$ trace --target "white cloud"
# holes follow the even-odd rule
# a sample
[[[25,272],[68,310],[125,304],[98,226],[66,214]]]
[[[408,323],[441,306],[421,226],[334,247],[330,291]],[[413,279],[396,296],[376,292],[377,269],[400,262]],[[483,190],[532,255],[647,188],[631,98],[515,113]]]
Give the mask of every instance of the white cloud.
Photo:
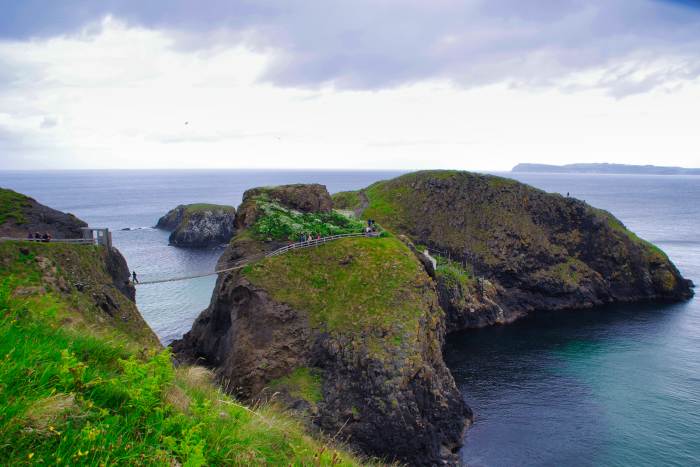
[[[600,161],[700,166],[700,147],[695,128],[700,116],[698,80],[664,79],[651,91],[618,99],[590,84],[626,71],[624,64],[592,70],[537,90],[510,87],[504,83],[466,89],[445,81],[428,80],[379,91],[337,89],[329,86],[314,90],[275,86],[260,81],[275,57],[239,46],[186,50],[174,46],[176,37],[167,31],[137,28],[107,17],[101,24],[75,35],[28,41],[0,42],[0,62],[10,78],[0,89],[0,168],[202,168],[219,167],[312,168],[414,168],[447,167],[487,170],[508,169],[517,162],[567,163]],[[633,81],[657,77],[670,65],[657,60],[641,71],[635,64]]]

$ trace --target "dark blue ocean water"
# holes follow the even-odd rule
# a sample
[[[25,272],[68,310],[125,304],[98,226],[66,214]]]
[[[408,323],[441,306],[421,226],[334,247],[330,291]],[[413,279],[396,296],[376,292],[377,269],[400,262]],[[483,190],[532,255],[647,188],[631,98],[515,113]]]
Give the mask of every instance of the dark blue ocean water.
[[[526,465],[700,465],[700,301],[695,299],[683,304],[623,306],[585,312],[541,313],[515,324],[452,335],[445,349],[447,361],[464,396],[477,415],[476,424],[467,432],[462,458],[471,465],[497,466]],[[180,203],[207,202],[238,205],[246,188],[296,182],[324,182],[332,192],[363,187],[375,181],[394,176],[399,172],[279,171],[220,171],[0,172],[0,185],[24,192],[57,209],[72,212],[94,226],[106,226],[114,231],[114,242],[143,279],[211,271],[222,250],[191,251],[167,246],[167,233],[150,228],[163,213]],[[663,248],[686,276],[700,284],[700,177],[666,176],[626,176],[505,174],[546,190],[570,194],[612,212],[638,234]],[[190,281],[139,287],[137,301],[143,315],[165,343],[187,331],[196,315],[208,304],[215,279],[208,277]]]

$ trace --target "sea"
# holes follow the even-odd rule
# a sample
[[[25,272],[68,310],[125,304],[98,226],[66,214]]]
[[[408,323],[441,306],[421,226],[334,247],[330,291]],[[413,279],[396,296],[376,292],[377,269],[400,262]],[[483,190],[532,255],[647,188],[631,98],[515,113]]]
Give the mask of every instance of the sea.
[[[700,466],[700,299],[696,298],[679,304],[652,303],[612,306],[595,310],[549,313],[541,311],[513,324],[449,335],[444,352],[446,361],[466,402],[474,409],[476,420],[465,436],[461,458],[469,466]],[[179,204],[206,202],[238,206],[247,188],[288,183],[323,183],[332,192],[362,188],[374,182],[401,174],[397,171],[328,171],[250,170],[126,171],[0,171],[0,186],[20,191],[51,207],[73,213],[95,227],[108,227],[113,233],[113,241],[142,280],[158,279],[212,271],[223,249],[189,250],[168,246],[168,233],[153,228],[160,216]],[[685,276],[700,285],[700,176],[688,176],[495,173],[522,181],[544,190],[577,197],[613,213],[640,236],[663,248]],[[215,279],[211,276],[186,281],[139,286],[136,299],[140,311],[165,345],[183,334],[209,302]]]

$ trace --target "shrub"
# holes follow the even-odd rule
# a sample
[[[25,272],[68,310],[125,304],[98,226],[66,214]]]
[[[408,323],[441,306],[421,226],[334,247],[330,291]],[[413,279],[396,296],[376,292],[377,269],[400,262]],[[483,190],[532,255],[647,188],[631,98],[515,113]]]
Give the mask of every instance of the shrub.
[[[296,240],[303,234],[310,233],[314,235],[328,236],[349,233],[359,233],[363,231],[364,225],[362,221],[352,219],[334,211],[328,212],[304,213],[289,209],[277,203],[261,198],[255,201],[262,214],[251,228],[257,239],[268,240]]]

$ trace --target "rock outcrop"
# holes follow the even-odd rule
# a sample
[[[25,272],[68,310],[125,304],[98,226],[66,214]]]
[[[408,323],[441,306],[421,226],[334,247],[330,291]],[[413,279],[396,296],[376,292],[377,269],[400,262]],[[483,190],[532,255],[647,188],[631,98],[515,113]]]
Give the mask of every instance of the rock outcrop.
[[[244,193],[242,202],[239,207],[236,222],[237,228],[245,228],[251,226],[261,214],[256,201],[260,196],[279,203],[284,206],[303,212],[330,212],[333,207],[333,201],[325,186],[318,184],[292,184],[273,187],[266,187],[250,189]]]
[[[87,227],[86,223],[71,214],[64,213],[46,206],[29,197],[11,190],[0,188],[0,237],[26,238],[29,233],[49,233],[55,239],[76,238],[82,238],[81,227]]]
[[[413,242],[429,248],[442,257],[443,267],[438,269],[438,286],[441,304],[447,313],[450,330],[509,322],[535,309],[548,310],[587,308],[608,303],[647,300],[682,300],[692,296],[691,282],[685,279],[662,251],[636,236],[610,213],[594,208],[579,200],[545,192],[515,181],[498,177],[453,171],[430,171],[413,173],[371,186],[362,192],[370,200],[363,216],[375,219],[386,228],[408,235]]]
[[[445,332],[444,313],[438,303],[435,285],[410,249],[396,238],[340,240],[320,247],[266,259],[244,269],[221,275],[218,279],[210,306],[197,318],[191,331],[172,345],[178,358],[202,363],[215,369],[222,384],[228,391],[247,399],[264,398],[274,391],[292,408],[305,412],[315,427],[346,440],[366,453],[415,465],[456,464],[463,431],[471,419],[471,411],[466,407],[442,358],[442,345]],[[266,250],[265,242],[256,241],[243,229],[231,243],[223,257],[235,260]],[[320,199],[314,206],[325,208],[326,193]],[[244,204],[255,198],[248,192]],[[303,186],[295,185],[295,191],[303,191]]]
[[[169,240],[172,245],[184,247],[202,248],[216,246],[228,243],[235,233],[235,222],[236,212],[233,206],[205,204],[191,204],[178,206],[159,219],[156,228],[172,231]]]

